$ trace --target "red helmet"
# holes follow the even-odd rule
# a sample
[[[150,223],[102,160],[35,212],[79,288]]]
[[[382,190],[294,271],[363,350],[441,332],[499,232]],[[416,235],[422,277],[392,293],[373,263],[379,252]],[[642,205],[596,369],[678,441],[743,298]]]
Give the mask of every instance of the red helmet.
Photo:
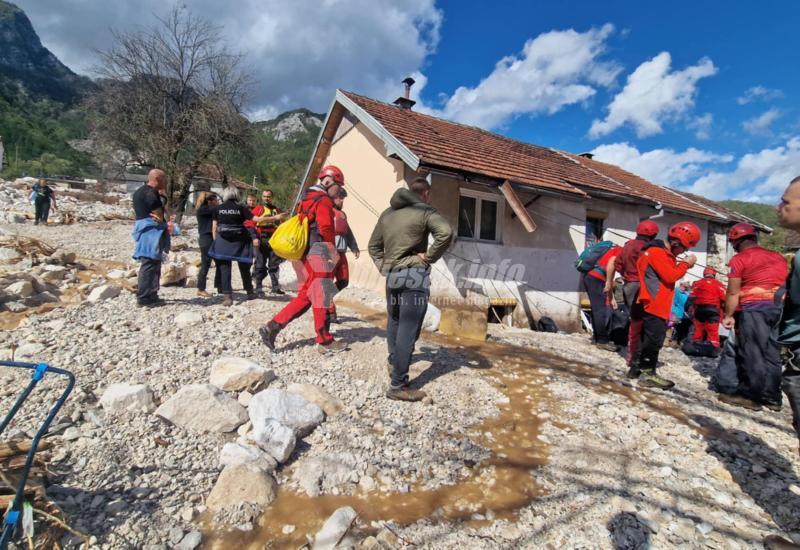
[[[659,229],[658,225],[654,221],[650,220],[644,220],[639,223],[636,228],[636,234],[639,235],[649,237],[654,237],[658,235]]]
[[[325,166],[319,173],[317,178],[321,180],[327,176],[331,176],[336,184],[340,185],[344,185],[344,177],[343,173],[336,165],[332,165]]]
[[[718,271],[714,268],[709,266],[704,269],[703,273],[703,277],[705,278],[712,277],[716,277]]]
[[[698,226],[691,222],[680,222],[669,228],[668,237],[678,240],[685,248],[690,249],[695,247],[699,243],[701,236],[701,232]]]
[[[728,237],[729,241],[733,242],[743,238],[751,236],[756,237],[757,235],[755,227],[753,225],[745,223],[740,223],[735,225],[729,230]]]

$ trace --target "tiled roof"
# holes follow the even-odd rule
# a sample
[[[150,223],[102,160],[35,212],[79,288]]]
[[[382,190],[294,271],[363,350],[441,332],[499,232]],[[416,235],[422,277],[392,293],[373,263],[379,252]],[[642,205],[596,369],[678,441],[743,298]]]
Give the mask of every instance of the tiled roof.
[[[697,200],[687,194],[658,185],[616,166],[577,155],[514,140],[474,127],[452,122],[348,92],[340,92],[366,112],[419,159],[421,165],[453,170],[482,176],[576,196],[611,194],[633,201],[648,204],[660,203],[668,210],[687,213],[691,215],[723,221],[741,221],[711,201]]]

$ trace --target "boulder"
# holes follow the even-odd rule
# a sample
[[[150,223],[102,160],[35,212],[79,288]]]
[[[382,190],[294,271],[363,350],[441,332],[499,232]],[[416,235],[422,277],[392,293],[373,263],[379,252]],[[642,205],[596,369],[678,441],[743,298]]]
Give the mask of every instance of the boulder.
[[[247,420],[247,412],[238,402],[223,392],[218,388],[209,384],[195,384],[182,387],[179,391],[157,408],[155,414],[189,431],[204,432],[229,432],[233,431]]]
[[[70,264],[74,264],[77,258],[75,252],[61,252],[54,256],[55,258],[60,264],[65,265]]]
[[[26,305],[31,306],[38,306],[47,303],[55,303],[60,301],[59,298],[52,293],[48,291],[42,291],[32,296],[25,300]]]
[[[336,548],[347,534],[358,515],[354,509],[348,506],[337,509],[326,521],[320,531],[315,535],[312,550],[332,550]]]
[[[41,279],[46,282],[57,282],[63,280],[69,271],[66,267],[59,265],[46,265],[43,267],[43,271],[41,275]]]
[[[16,260],[22,256],[16,249],[7,247],[0,247],[0,262],[8,262]]]
[[[4,304],[5,309],[10,312],[14,313],[18,313],[26,310],[27,306],[23,303],[18,301],[9,301]]]
[[[294,430],[297,437],[303,437],[309,433],[324,420],[324,413],[319,406],[309,402],[300,395],[272,388],[268,388],[254,395],[249,404],[248,411],[255,430],[265,425],[269,419],[273,419]]]
[[[175,547],[175,550],[193,550],[199,546],[202,540],[202,535],[199,531],[195,530],[186,534]]]
[[[24,299],[30,297],[34,292],[33,284],[29,281],[25,280],[21,280],[14,283],[5,288],[5,292],[15,297]]]
[[[264,471],[271,472],[275,470],[277,466],[276,460],[271,456],[255,446],[236,442],[228,442],[223,447],[220,454],[219,462],[221,467],[230,466],[236,466],[246,464],[250,464]]]
[[[119,279],[126,278],[127,273],[125,270],[119,269],[114,269],[109,271],[108,271],[106,275],[109,279]]]
[[[184,311],[174,317],[174,324],[178,327],[183,328],[198,325],[202,323],[204,319],[201,313],[194,311]]]
[[[218,512],[230,506],[239,504],[243,502],[249,502],[264,507],[268,506],[275,498],[277,491],[277,484],[275,480],[270,474],[250,465],[244,464],[233,466],[226,466],[221,473],[217,481],[206,500],[206,506],[213,512]]]
[[[101,285],[101,286],[94,288],[90,293],[87,299],[90,302],[95,303],[100,301],[117,297],[121,292],[121,287],[113,285]]]
[[[263,384],[265,386],[272,382],[276,378],[275,373],[262,367],[258,364],[247,359],[236,357],[221,357],[213,362],[210,375],[210,383],[226,391],[240,391]]]
[[[160,282],[161,286],[182,285],[188,277],[186,272],[187,266],[182,263],[168,263],[163,266]]]
[[[104,392],[99,401],[104,410],[110,413],[116,413],[124,411],[132,411],[136,412],[141,411],[151,412],[156,408],[153,399],[153,395],[152,391],[148,385],[142,384],[116,383],[109,386]]]
[[[293,429],[288,427],[273,419],[268,419],[262,423],[255,425],[251,438],[257,443],[259,447],[265,451],[280,463],[286,462],[296,446],[296,437]]]
[[[328,416],[333,416],[342,410],[344,406],[343,402],[333,396],[320,386],[312,384],[292,383],[287,388],[288,392],[300,395],[305,398],[308,402],[318,405],[324,412]]]
[[[324,494],[329,494],[350,484],[360,481],[357,471],[358,461],[352,453],[335,453],[305,459],[295,468],[292,477],[304,492],[310,496],[315,497]]]

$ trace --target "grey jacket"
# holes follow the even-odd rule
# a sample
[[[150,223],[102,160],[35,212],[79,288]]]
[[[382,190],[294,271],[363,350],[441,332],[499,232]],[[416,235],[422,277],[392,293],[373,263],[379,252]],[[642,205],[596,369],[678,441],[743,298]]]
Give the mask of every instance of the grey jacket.
[[[439,214],[435,208],[427,204],[413,191],[403,188],[395,192],[390,201],[390,207],[381,214],[369,242],[368,249],[370,255],[378,268],[384,275],[394,270],[412,267],[424,267],[437,261],[445,252],[451,243],[453,232],[451,226],[444,217]],[[425,252],[428,262],[423,261],[417,254]],[[433,234],[434,242],[428,247],[428,235]]]

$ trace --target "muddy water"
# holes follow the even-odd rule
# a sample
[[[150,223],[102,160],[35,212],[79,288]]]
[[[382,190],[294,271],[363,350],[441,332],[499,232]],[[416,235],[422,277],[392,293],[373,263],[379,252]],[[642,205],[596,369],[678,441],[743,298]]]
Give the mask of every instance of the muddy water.
[[[432,341],[444,347],[457,348],[472,365],[484,368],[475,370],[508,397],[508,402],[499,406],[499,414],[470,429],[467,433],[475,443],[491,450],[491,458],[474,466],[459,483],[432,490],[413,488],[407,493],[388,493],[374,492],[349,496],[329,496],[312,497],[283,490],[262,517],[259,525],[253,533],[209,533],[207,548],[298,548],[307,542],[307,535],[313,536],[332,513],[339,507],[350,506],[356,510],[363,524],[381,520],[391,520],[400,524],[411,524],[423,518],[430,518],[435,521],[472,521],[477,513],[481,517],[512,518],[516,512],[544,492],[536,480],[536,469],[547,462],[547,447],[538,439],[540,423],[536,411],[549,396],[537,366],[542,366],[521,348],[488,343],[465,343],[455,338],[438,335],[424,335],[423,340]],[[348,303],[341,305],[358,312],[360,318],[380,325],[384,316],[359,304]],[[295,525],[295,531],[288,535],[281,532],[284,525]]]

